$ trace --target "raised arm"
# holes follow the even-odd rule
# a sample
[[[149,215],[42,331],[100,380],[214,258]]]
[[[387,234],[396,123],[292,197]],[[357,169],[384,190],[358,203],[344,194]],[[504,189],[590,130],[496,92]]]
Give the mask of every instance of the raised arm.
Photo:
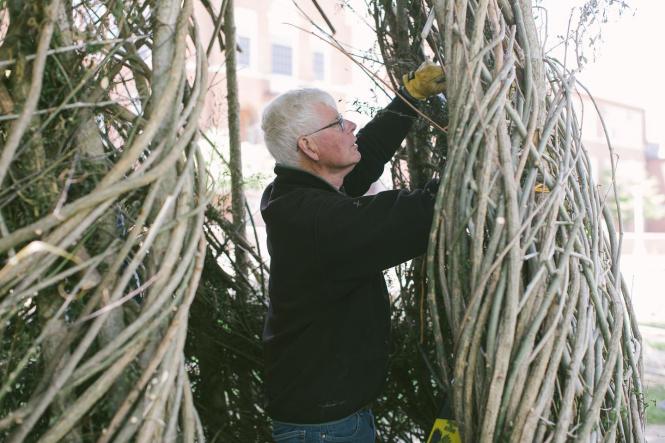
[[[331,277],[344,280],[384,270],[422,254],[426,251],[428,237],[433,215],[434,197],[438,187],[438,180],[432,180],[424,188],[411,191],[401,190],[393,190],[381,192],[376,195],[352,198],[340,196],[335,203],[328,202],[320,207],[316,217],[316,250],[323,269],[328,269]]]
[[[343,185],[344,191],[351,196],[361,196],[369,189],[370,185],[380,177],[384,166],[392,157],[406,136],[416,116],[415,110],[401,98],[397,97],[385,109],[380,112],[362,129],[358,133],[357,140],[358,148],[362,156],[361,160],[356,166],[345,178]],[[413,104],[430,96],[443,92],[445,88],[445,78],[442,68],[438,65],[430,61],[425,61],[417,69],[403,76],[403,87],[401,95],[405,97]]]
[[[382,110],[364,127],[357,134],[358,149],[361,154],[361,160],[349,174],[344,178],[343,191],[350,196],[359,196],[364,194],[369,188],[371,184],[381,176],[384,166],[392,157],[403,141],[416,117],[416,112],[397,96],[387,107]]]

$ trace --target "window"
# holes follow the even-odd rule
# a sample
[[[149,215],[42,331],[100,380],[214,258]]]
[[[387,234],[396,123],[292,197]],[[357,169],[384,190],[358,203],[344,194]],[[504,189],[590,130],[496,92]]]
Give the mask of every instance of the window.
[[[246,67],[250,65],[251,47],[250,42],[250,38],[242,36],[238,36],[237,43],[240,50],[237,55],[237,63],[239,67]]]
[[[321,81],[325,79],[325,63],[324,54],[320,52],[314,52],[313,57],[313,69],[314,79]]]
[[[292,75],[292,47],[280,44],[272,44],[272,58],[271,63],[272,69],[272,73],[286,75]]]

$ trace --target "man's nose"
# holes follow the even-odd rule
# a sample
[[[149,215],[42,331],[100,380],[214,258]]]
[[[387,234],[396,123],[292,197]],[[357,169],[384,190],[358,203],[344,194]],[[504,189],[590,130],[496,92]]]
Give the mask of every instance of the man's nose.
[[[354,132],[357,127],[357,124],[354,122],[350,120],[346,120],[347,123],[349,128],[349,132]]]

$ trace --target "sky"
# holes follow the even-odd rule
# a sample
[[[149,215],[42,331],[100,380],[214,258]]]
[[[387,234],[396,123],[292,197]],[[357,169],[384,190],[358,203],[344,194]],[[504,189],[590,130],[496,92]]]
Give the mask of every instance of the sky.
[[[611,16],[609,21],[601,27],[602,40],[597,44],[596,59],[589,62],[578,75],[578,79],[588,87],[593,96],[620,102],[645,109],[647,142],[660,144],[662,153],[665,148],[665,85],[662,78],[665,73],[665,52],[662,47],[665,43],[665,0],[626,0],[630,7],[620,16]],[[571,9],[584,4],[584,0],[542,0],[541,4],[548,10],[549,33],[546,49],[556,44],[556,35],[565,33]]]

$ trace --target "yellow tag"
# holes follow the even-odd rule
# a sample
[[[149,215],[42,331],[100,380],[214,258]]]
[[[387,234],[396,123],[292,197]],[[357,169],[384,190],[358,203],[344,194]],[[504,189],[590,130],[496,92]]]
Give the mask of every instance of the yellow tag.
[[[429,437],[426,443],[461,443],[461,438],[458,427],[455,421],[451,420],[438,418],[435,422]]]

